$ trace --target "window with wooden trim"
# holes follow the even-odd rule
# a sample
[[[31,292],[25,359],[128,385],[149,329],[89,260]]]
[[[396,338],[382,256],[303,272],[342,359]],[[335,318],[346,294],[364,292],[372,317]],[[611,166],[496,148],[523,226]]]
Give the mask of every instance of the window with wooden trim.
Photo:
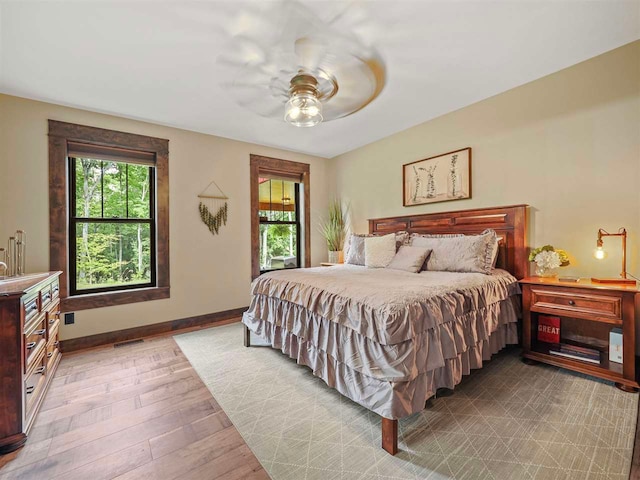
[[[250,154],[251,212],[252,279],[266,271],[283,268],[310,267],[310,165],[302,163]]]
[[[168,141],[160,139],[49,120],[50,199],[50,264],[52,270],[62,270],[61,293],[64,310],[76,310],[165,298],[169,298],[168,161]]]

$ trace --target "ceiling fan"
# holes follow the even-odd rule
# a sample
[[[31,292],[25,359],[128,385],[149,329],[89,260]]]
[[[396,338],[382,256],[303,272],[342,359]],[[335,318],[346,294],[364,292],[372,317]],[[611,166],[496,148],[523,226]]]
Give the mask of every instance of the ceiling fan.
[[[232,39],[227,53],[218,57],[218,63],[227,67],[228,77],[222,84],[238,103],[264,117],[283,119],[294,126],[309,127],[352,114],[366,106],[380,94],[385,82],[385,67],[374,48],[366,45],[355,33],[364,21],[359,11],[356,15],[351,7],[330,18],[322,18],[298,2],[290,0],[276,3],[264,2],[240,13],[231,29]]]

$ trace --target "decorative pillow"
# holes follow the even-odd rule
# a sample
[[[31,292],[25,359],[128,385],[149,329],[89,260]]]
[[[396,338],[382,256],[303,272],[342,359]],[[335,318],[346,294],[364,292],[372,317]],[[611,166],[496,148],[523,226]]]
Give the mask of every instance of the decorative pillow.
[[[492,253],[492,269],[495,269],[496,267],[499,251],[499,247],[500,237],[498,237],[493,248]]]
[[[365,264],[365,238],[373,236],[366,234],[351,234],[350,238],[349,247],[346,254],[345,263],[356,265],[361,265],[361,266]]]
[[[475,272],[489,274],[492,270],[494,261],[497,251],[498,238],[495,231],[489,229],[478,235],[446,236],[420,236],[411,238],[411,246],[430,248],[432,252],[427,261],[427,270],[434,271]]]
[[[410,236],[408,232],[404,231],[397,231],[399,232],[395,232],[396,248],[396,250],[400,250],[398,249],[403,245],[408,245],[410,240]]]
[[[399,249],[395,256],[386,268],[390,269],[401,270],[413,273],[418,273],[422,268],[426,260],[432,251],[427,248],[403,245]]]
[[[372,268],[385,268],[393,259],[396,253],[396,243],[395,234],[383,235],[385,236],[368,237],[364,239],[365,247],[365,266]]]
[[[369,234],[351,234],[345,258],[345,263],[356,265],[365,265],[365,253],[364,249],[365,242],[365,238],[373,237],[377,235]],[[410,238],[408,232],[404,231],[395,232],[396,252],[400,247],[400,246],[408,244]]]

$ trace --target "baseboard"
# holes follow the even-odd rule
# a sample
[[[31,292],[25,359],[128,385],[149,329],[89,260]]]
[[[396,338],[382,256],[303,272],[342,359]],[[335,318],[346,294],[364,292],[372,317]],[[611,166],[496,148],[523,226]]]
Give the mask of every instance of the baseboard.
[[[229,320],[239,318],[249,307],[243,307],[235,309],[169,321],[121,330],[65,340],[60,342],[62,352],[66,353],[144,337],[158,335],[186,329],[199,327],[216,324],[231,323]]]

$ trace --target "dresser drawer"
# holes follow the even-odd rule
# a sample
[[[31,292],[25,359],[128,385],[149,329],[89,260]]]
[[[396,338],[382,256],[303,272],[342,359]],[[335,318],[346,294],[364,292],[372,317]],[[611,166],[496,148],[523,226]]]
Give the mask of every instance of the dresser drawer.
[[[50,332],[54,325],[59,325],[60,321],[61,312],[60,311],[60,305],[58,301],[52,303],[50,307],[46,312],[46,319],[47,327]],[[48,340],[50,337],[49,333]]]
[[[607,295],[601,295],[596,293],[539,288],[533,287],[531,290],[531,310],[547,312],[551,311],[561,316],[594,317],[613,320],[622,320],[622,298],[617,296]]]
[[[52,294],[52,298],[55,299],[59,297],[59,293],[60,289],[59,284],[59,280],[57,279],[51,284]]]
[[[50,344],[48,344],[45,357],[46,359],[47,371],[50,375],[53,371],[53,366],[57,360],[60,353],[59,346],[59,342],[60,341],[56,340]]]
[[[46,327],[46,316],[42,315],[38,320],[30,325],[24,335],[24,347],[25,351],[24,353],[25,363],[24,372],[29,371],[33,362],[38,358],[38,354],[40,351],[44,351],[46,343],[47,328]]]
[[[59,321],[56,321],[49,329],[49,334],[46,348],[47,354],[47,358],[51,358],[53,356],[49,354],[51,354],[54,350],[59,349]]]
[[[47,370],[47,360],[45,354],[45,350],[41,349],[39,354],[35,357],[35,363],[34,367],[25,378],[24,383],[24,392],[26,411],[26,418],[28,418],[32,415],[33,408],[37,403],[37,401],[42,394],[45,383]]]
[[[22,305],[23,314],[24,318],[24,325],[26,325],[39,314],[40,310],[39,303],[39,295],[35,294],[25,299]]]
[[[40,291],[40,309],[41,311],[46,309],[51,303],[53,299],[52,294],[51,284],[50,284],[45,287],[43,287]]]

